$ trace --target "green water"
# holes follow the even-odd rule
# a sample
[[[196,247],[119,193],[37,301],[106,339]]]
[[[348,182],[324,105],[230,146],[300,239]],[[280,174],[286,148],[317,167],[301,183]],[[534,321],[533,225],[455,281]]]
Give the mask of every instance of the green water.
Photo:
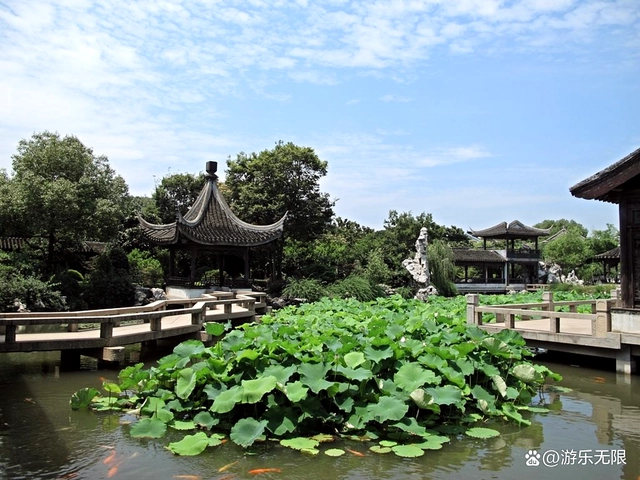
[[[499,438],[488,440],[456,437],[440,451],[427,451],[423,457],[412,459],[370,453],[367,444],[355,442],[335,444],[321,448],[344,447],[365,453],[364,457],[348,454],[339,458],[305,455],[268,442],[247,453],[230,443],[214,448],[197,457],[176,457],[163,447],[169,442],[178,440],[183,433],[159,440],[143,440],[130,438],[120,416],[69,410],[69,397],[78,389],[89,386],[100,387],[103,378],[116,379],[118,370],[97,370],[97,366],[89,361],[83,362],[83,370],[71,372],[59,371],[59,352],[0,355],[0,479],[119,479],[154,480],[178,478],[235,480],[248,478],[271,479],[462,479],[515,479],[545,477],[556,479],[637,479],[640,474],[640,385],[637,376],[627,377],[609,371],[551,363],[546,364],[565,377],[561,385],[574,389],[568,394],[546,394],[552,412],[532,415],[530,427],[520,428],[511,424],[490,425],[503,433]],[[530,450],[541,454],[539,466],[526,466],[526,456]],[[562,465],[563,450],[577,452],[573,465]],[[557,467],[544,466],[542,459],[553,460],[551,450],[557,451],[561,456]],[[258,475],[248,474],[251,469],[281,469]],[[237,462],[223,473],[219,469],[232,462]],[[622,451],[625,456],[624,465],[620,458]],[[114,450],[116,455],[105,463]],[[563,462],[570,463],[568,453]]]

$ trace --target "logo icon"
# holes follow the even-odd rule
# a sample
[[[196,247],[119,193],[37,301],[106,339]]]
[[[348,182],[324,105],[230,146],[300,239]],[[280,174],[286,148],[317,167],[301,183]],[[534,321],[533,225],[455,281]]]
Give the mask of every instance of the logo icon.
[[[539,466],[540,464],[540,459],[541,455],[535,450],[530,450],[525,454],[526,464],[528,466]]]

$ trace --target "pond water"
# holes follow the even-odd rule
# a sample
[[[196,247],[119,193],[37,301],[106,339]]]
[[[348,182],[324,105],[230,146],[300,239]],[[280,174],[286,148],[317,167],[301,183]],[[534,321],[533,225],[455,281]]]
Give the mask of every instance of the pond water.
[[[490,425],[503,433],[500,437],[488,440],[456,437],[440,451],[427,451],[423,457],[412,459],[371,453],[366,443],[350,442],[337,445],[366,454],[361,456],[350,453],[336,459],[325,455],[309,456],[271,443],[263,444],[247,452],[229,443],[208,450],[198,457],[178,457],[166,450],[165,445],[180,438],[182,434],[158,440],[131,439],[119,415],[69,410],[69,398],[78,389],[90,386],[100,388],[103,379],[116,380],[118,370],[98,370],[96,364],[87,360],[80,371],[60,371],[59,352],[40,353],[0,355],[0,479],[118,479],[155,480],[181,478],[185,480],[208,479],[232,480],[248,478],[275,479],[458,479],[465,478],[498,479],[535,478],[542,475],[557,479],[638,479],[640,475],[640,377],[617,375],[613,371],[541,361],[565,377],[560,385],[574,389],[568,394],[547,393],[546,398],[552,411],[546,414],[532,414],[532,426],[522,428],[509,424]],[[251,469],[279,469],[255,475],[249,474]]]

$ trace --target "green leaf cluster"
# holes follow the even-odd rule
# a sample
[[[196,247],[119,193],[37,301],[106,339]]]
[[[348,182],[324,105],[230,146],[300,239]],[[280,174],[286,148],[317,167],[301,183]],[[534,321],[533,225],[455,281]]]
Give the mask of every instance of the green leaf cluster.
[[[399,456],[413,456],[425,449],[440,448],[442,443],[433,437],[439,428],[495,418],[506,418],[523,425],[530,423],[521,413],[547,378],[560,379],[545,367],[531,364],[528,360],[531,355],[519,333],[507,330],[493,336],[476,327],[467,325],[456,301],[434,297],[433,301],[423,303],[394,296],[367,303],[351,300],[323,299],[316,303],[287,308],[263,317],[260,323],[244,325],[228,333],[215,346],[207,347],[198,341],[185,341],[147,370],[140,364],[126,368],[119,373],[120,385],[109,387],[109,408],[137,409],[143,419],[132,426],[132,435],[161,436],[160,422],[174,429],[192,428],[229,434],[234,443],[246,447],[263,438],[287,440],[286,445],[316,453],[315,447],[299,439],[320,433],[382,437],[398,441],[400,445],[391,449]],[[192,437],[169,448],[176,453],[193,454],[211,444],[207,434]],[[92,392],[83,392],[74,404],[83,405],[90,396],[95,405],[104,405],[103,397],[92,397]]]

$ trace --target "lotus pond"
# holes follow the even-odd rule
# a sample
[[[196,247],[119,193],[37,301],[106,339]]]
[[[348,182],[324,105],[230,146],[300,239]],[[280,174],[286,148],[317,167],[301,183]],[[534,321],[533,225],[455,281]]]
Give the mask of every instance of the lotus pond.
[[[611,423],[612,411],[603,411],[598,393],[583,399],[583,386],[575,387],[576,375],[570,368],[534,361],[519,336],[509,331],[493,337],[464,323],[464,302],[438,299],[424,305],[391,297],[373,304],[328,300],[264,317],[261,324],[223,332],[224,326],[208,327],[223,338],[211,348],[190,340],[176,347],[172,353],[148,364],[133,364],[121,371],[58,372],[55,354],[14,355],[2,357],[0,367],[1,388],[0,465],[7,478],[253,478],[306,478],[318,476],[333,478],[455,478],[484,471],[492,479],[534,475],[525,465],[525,455],[553,448],[628,450],[626,464],[557,467],[558,478],[630,478],[637,465],[631,456],[637,449],[637,436],[608,427],[604,435],[596,411]],[[595,387],[625,391],[636,389],[635,379],[598,371]],[[626,425],[637,424],[637,406],[626,393],[608,407],[628,409]]]

